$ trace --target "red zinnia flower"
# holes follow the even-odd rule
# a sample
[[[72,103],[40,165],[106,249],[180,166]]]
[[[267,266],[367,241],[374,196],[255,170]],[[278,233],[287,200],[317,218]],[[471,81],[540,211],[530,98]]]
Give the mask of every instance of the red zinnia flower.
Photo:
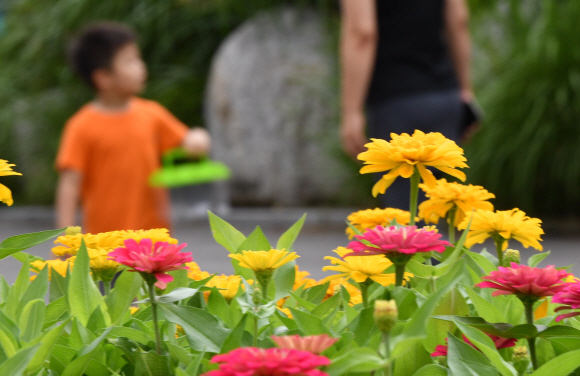
[[[553,295],[564,290],[568,284],[562,280],[570,274],[563,270],[555,269],[552,264],[544,268],[537,268],[511,263],[511,267],[499,267],[497,271],[491,272],[489,276],[482,277],[485,281],[475,285],[482,288],[493,288],[497,290],[492,293],[492,296],[506,295],[513,294],[519,297],[528,297],[539,298]]]
[[[252,347],[236,349],[227,354],[215,355],[210,362],[217,363],[221,363],[219,369],[203,374],[206,376],[288,376],[292,375],[299,376],[328,376],[327,374],[315,368],[330,364],[330,360],[323,356],[316,355],[306,351],[276,348],[264,349]]]
[[[172,281],[173,277],[166,273],[170,271],[188,268],[183,264],[194,261],[190,252],[181,254],[180,250],[187,246],[187,244],[176,245],[158,241],[153,247],[151,239],[142,239],[139,243],[131,238],[124,241],[126,247],[120,247],[109,253],[109,258],[119,263],[127,266],[138,272],[154,275],[157,280],[155,285],[161,289],[165,289],[168,283]]]
[[[279,348],[300,350],[304,351],[308,351],[315,354],[320,354],[335,343],[339,339],[330,337],[326,333],[321,335],[315,335],[302,337],[298,335],[284,336],[270,336],[272,338]]]
[[[375,228],[367,231],[361,235],[354,235],[359,240],[350,242],[347,248],[352,249],[353,252],[344,256],[352,256],[373,255],[394,253],[407,254],[411,255],[420,252],[425,252],[436,251],[441,253],[445,251],[445,246],[452,246],[449,242],[440,239],[442,235],[434,231],[423,228],[419,229],[415,226],[403,226],[399,227],[395,226],[386,227],[380,226],[376,226]],[[369,242],[373,245],[368,245]]]
[[[556,312],[563,310],[576,309],[580,308],[580,282],[575,282],[567,285],[564,290],[555,294],[552,299],[552,303],[566,304],[563,306],[561,306],[555,309]],[[555,318],[557,322],[563,320],[563,319],[580,315],[580,311],[559,315]]]
[[[517,339],[513,338],[505,338],[492,335],[486,333],[493,341],[495,345],[498,350],[504,348],[513,347],[517,344]],[[429,354],[433,357],[442,356],[447,356],[448,352],[448,345],[438,345],[433,353]],[[475,345],[466,337],[463,334],[463,339],[466,343],[479,351]],[[445,340],[447,344],[447,337]]]

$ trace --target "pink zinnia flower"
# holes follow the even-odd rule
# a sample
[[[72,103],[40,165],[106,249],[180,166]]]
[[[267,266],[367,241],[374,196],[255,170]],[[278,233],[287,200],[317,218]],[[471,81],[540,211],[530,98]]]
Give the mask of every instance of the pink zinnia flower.
[[[326,333],[321,335],[315,335],[302,337],[298,335],[284,336],[271,336],[271,337],[279,348],[300,350],[304,351],[308,351],[315,354],[320,354],[335,343],[339,339],[330,337]]]
[[[514,347],[517,343],[517,339],[513,338],[505,338],[492,335],[486,333],[493,341],[495,345],[498,350],[504,348]],[[442,356],[448,356],[448,345],[438,345],[433,353],[429,354],[433,357]],[[475,345],[466,337],[463,334],[463,340],[469,345],[479,351]],[[447,344],[447,337],[445,340]]]
[[[411,255],[420,252],[425,252],[436,251],[441,253],[445,251],[445,246],[452,246],[449,242],[440,239],[442,235],[434,231],[423,228],[418,230],[416,226],[403,226],[399,227],[395,226],[385,227],[377,225],[374,229],[368,230],[361,235],[354,235],[359,240],[350,242],[347,248],[352,249],[353,252],[344,256],[351,256],[374,255],[394,253],[407,254]],[[364,243],[363,241],[370,242],[372,246]]]
[[[489,276],[482,277],[485,281],[475,285],[482,288],[493,288],[497,290],[492,293],[492,296],[506,295],[513,294],[519,297],[530,297],[539,298],[553,295],[564,290],[568,284],[562,280],[570,274],[563,270],[555,269],[552,264],[544,268],[537,268],[511,263],[511,267],[499,267],[497,271],[491,272]]]
[[[276,348],[264,349],[252,347],[236,349],[227,354],[215,355],[210,362],[217,363],[221,363],[219,369],[203,374],[206,376],[288,376],[292,375],[299,376],[328,376],[327,374],[315,368],[330,364],[330,360],[323,356],[316,355],[306,351]]]
[[[182,253],[179,251],[188,245],[186,244],[177,245],[159,241],[153,246],[151,239],[142,239],[139,243],[131,238],[124,241],[126,247],[120,247],[109,253],[109,258],[119,263],[127,266],[139,272],[153,275],[158,281],[154,284],[161,289],[165,289],[168,283],[172,281],[173,277],[166,273],[170,271],[181,269],[188,269],[183,264],[194,261],[190,253]]]
[[[575,309],[580,309],[580,282],[574,282],[567,285],[564,290],[555,294],[552,299],[552,303],[566,304],[563,306],[558,307],[554,310],[557,312],[564,310]],[[563,320],[563,319],[580,315],[580,311],[559,315],[555,318],[557,322]]]

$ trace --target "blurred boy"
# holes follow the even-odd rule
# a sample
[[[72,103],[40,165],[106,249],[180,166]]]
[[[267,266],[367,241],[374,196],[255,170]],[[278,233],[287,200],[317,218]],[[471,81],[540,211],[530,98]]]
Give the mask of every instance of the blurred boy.
[[[181,145],[192,157],[208,154],[210,143],[209,133],[200,128],[190,129],[158,103],[134,96],[144,89],[147,74],[146,67],[141,58],[134,32],[125,26],[109,23],[103,23],[92,26],[85,30],[72,46],[69,57],[75,70],[95,91],[95,99],[81,108],[66,124],[57,157],[56,166],[60,174],[56,197],[57,227],[74,225],[79,199],[83,210],[83,231],[94,233],[117,230],[162,228],[169,228],[169,199],[166,190],[151,187],[148,183],[149,176],[160,166],[160,157],[167,150]]]

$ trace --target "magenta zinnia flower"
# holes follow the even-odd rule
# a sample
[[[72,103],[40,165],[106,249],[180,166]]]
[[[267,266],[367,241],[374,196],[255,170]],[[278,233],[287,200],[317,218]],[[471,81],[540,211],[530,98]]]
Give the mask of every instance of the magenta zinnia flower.
[[[330,337],[326,333],[321,335],[315,335],[302,337],[298,335],[284,336],[271,336],[271,337],[279,348],[300,350],[304,351],[308,351],[315,354],[320,354],[335,343],[339,339]]]
[[[361,235],[354,235],[359,240],[350,242],[347,248],[352,249],[353,252],[344,256],[356,256],[398,253],[411,255],[420,252],[425,252],[436,251],[441,253],[445,251],[445,246],[452,246],[449,242],[440,239],[442,235],[434,231],[423,228],[419,229],[415,226],[391,226],[389,227],[377,226],[374,229],[368,230]],[[368,245],[369,242],[373,245]]]
[[[494,296],[514,294],[521,298],[526,297],[535,299],[553,295],[564,290],[568,284],[562,280],[570,274],[563,270],[555,269],[552,264],[544,268],[537,268],[511,263],[511,267],[499,267],[497,271],[491,272],[489,276],[482,277],[485,281],[475,285],[482,288],[493,288],[497,290],[491,294]]]
[[[212,358],[211,362],[216,363],[221,363],[218,370],[211,371],[203,375],[206,376],[288,376],[292,375],[299,376],[328,376],[327,374],[317,369],[318,367],[330,364],[330,360],[323,356],[316,355],[306,351],[276,348],[264,349],[252,347],[236,349],[226,354],[217,355]]]
[[[505,338],[493,335],[487,334],[493,341],[495,345],[498,350],[504,348],[514,347],[517,343],[517,339],[513,338]],[[448,345],[438,345],[433,353],[429,354],[433,357],[442,356],[448,356]],[[464,342],[471,346],[479,351],[475,345],[464,335],[462,335]],[[446,344],[448,340],[446,337],[445,342],[446,340]]]
[[[554,311],[558,312],[563,310],[578,309],[580,308],[580,282],[574,282],[567,285],[564,290],[555,294],[552,298],[552,303],[564,304],[564,306],[557,307]],[[557,322],[563,320],[563,319],[580,315],[580,310],[575,312],[567,313],[557,316],[556,319]]]
[[[120,247],[109,253],[109,258],[121,264],[125,265],[142,274],[146,274],[153,275],[158,281],[154,284],[161,289],[165,289],[168,283],[172,281],[173,277],[166,273],[170,271],[188,268],[183,264],[194,261],[190,252],[186,253],[182,253],[179,251],[188,245],[186,243],[179,245],[158,241],[153,247],[151,239],[142,239],[139,243],[131,238],[124,241],[126,247]]]

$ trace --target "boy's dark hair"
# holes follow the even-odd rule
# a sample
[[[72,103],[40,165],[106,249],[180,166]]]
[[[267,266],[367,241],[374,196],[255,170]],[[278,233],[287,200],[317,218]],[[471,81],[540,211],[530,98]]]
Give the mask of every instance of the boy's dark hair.
[[[95,88],[92,78],[92,73],[98,69],[109,69],[116,53],[123,47],[136,41],[136,35],[134,31],[127,26],[121,24],[109,22],[102,22],[90,26],[83,30],[79,37],[70,45],[68,53],[69,60],[75,72],[86,82],[92,87]]]

